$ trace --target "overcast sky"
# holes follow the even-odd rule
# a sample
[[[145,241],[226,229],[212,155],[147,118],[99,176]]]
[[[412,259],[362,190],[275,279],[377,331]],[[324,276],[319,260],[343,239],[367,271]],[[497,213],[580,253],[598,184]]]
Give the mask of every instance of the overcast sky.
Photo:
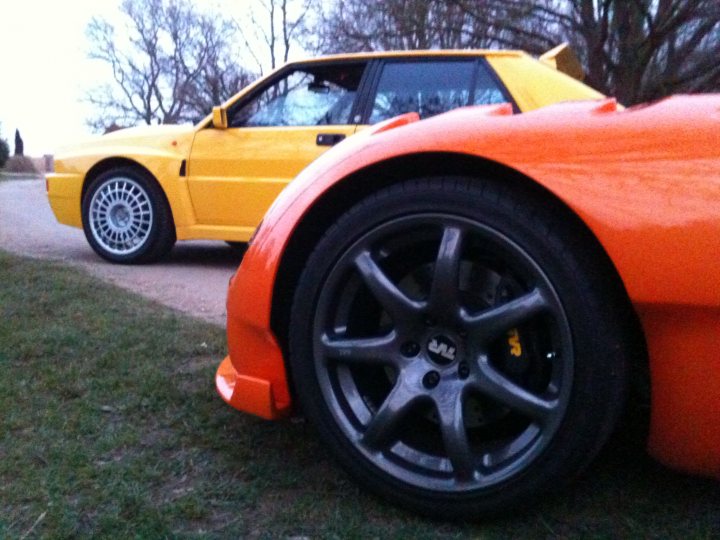
[[[4,3],[0,26],[0,135],[8,141],[13,152],[15,129],[19,129],[25,143],[25,154],[34,156],[51,153],[59,146],[82,138],[90,133],[84,122],[89,115],[88,106],[82,103],[81,98],[102,70],[87,58],[85,28],[92,15],[113,17],[117,11],[117,0],[15,0]]]
[[[121,0],[10,0],[4,2],[0,22],[0,136],[8,141],[13,152],[15,129],[19,129],[25,144],[25,153],[34,157],[53,152],[60,147],[92,135],[84,120],[93,115],[90,106],[82,100],[89,88],[107,80],[109,72],[103,64],[87,59],[88,46],[84,30],[93,16],[101,16],[116,24],[123,24],[118,9]],[[225,12],[234,8],[236,16],[241,17],[252,0],[204,0],[204,6],[223,6]]]

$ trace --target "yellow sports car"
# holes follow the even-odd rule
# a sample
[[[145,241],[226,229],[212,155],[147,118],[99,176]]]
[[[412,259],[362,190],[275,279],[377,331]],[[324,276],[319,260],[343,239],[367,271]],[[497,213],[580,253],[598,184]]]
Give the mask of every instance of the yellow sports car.
[[[100,256],[117,263],[147,262],[165,255],[177,239],[211,239],[242,242],[249,239],[272,201],[293,177],[331,146],[365,126],[412,110],[424,118],[463,106],[509,102],[520,113],[561,101],[595,99],[602,95],[580,82],[582,71],[572,52],[563,44],[535,60],[522,51],[430,51],[367,53],[340,55],[287,64],[241,91],[195,126],[150,126],[126,129],[99,137],[93,143],[66,149],[55,157],[55,172],[47,177],[48,199],[59,222],[83,228],[88,242]]]

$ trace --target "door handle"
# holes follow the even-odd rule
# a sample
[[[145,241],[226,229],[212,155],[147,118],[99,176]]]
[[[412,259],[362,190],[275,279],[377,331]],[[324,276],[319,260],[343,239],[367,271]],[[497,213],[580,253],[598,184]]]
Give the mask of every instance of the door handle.
[[[317,135],[316,140],[316,144],[319,146],[333,146],[341,141],[346,138],[346,134],[330,133],[322,133]]]

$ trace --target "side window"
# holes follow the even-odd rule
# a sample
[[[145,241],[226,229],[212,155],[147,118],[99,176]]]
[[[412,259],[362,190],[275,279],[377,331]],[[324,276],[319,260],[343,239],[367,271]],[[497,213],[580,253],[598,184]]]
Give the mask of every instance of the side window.
[[[353,64],[344,66],[320,66],[304,70],[296,70],[266,89],[249,102],[230,112],[230,127],[238,127],[310,126],[315,125],[350,124],[350,116],[364,68],[364,64]]]
[[[484,66],[475,59],[468,60],[451,60],[400,62],[389,62],[384,65],[380,78],[369,122],[374,123],[408,112],[418,112],[422,119],[448,111],[452,109],[473,104],[500,103],[506,101],[500,89]]]

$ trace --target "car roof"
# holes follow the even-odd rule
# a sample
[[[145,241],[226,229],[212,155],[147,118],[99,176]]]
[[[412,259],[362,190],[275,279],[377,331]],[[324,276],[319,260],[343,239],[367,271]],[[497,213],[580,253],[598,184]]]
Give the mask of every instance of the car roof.
[[[302,59],[287,63],[289,65],[315,63],[332,62],[350,60],[367,60],[379,58],[416,58],[439,57],[464,57],[493,56],[516,57],[525,55],[525,51],[514,50],[473,49],[434,49],[430,50],[394,51],[376,51],[336,54]]]

